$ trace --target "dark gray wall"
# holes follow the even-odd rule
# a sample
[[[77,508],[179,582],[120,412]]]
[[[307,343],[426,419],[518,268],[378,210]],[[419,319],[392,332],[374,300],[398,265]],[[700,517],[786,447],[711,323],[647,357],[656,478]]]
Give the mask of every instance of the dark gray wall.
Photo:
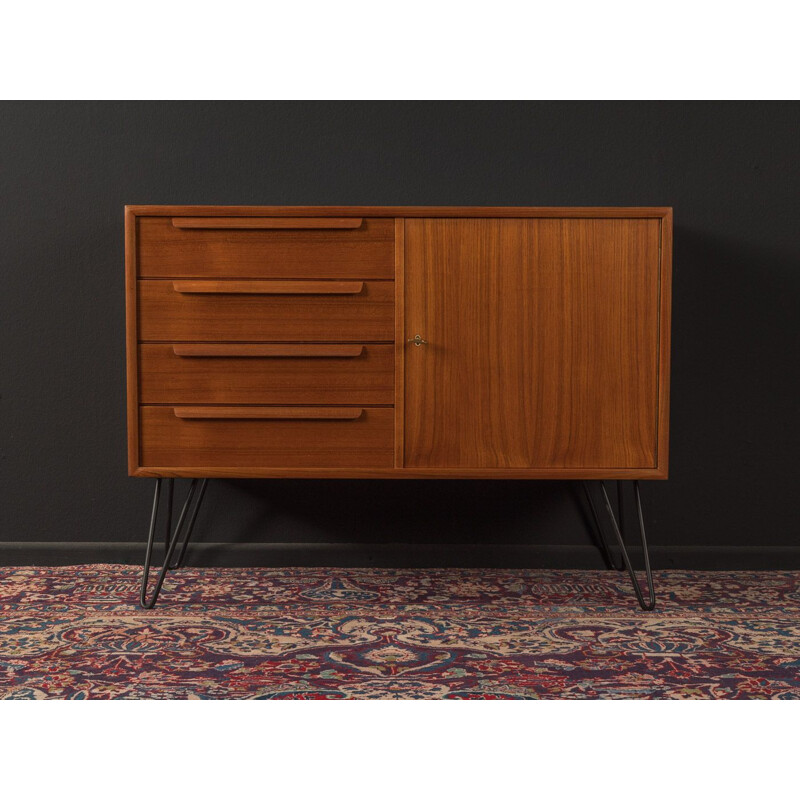
[[[675,214],[671,479],[643,485],[643,493],[656,566],[798,566],[798,346],[800,297],[799,104],[768,103],[5,103],[0,106],[0,400],[1,450],[0,559],[8,562],[139,558],[153,482],[125,476],[123,205],[127,203],[213,204],[671,205]],[[554,482],[218,482],[213,484],[197,530],[198,541],[251,543],[251,547],[200,550],[202,558],[275,563],[594,565],[585,516],[573,484]]]

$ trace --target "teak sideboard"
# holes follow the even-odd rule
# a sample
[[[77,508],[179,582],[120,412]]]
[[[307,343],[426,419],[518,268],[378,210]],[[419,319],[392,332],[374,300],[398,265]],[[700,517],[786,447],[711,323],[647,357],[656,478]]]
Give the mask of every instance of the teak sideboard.
[[[637,481],[668,477],[668,434],[672,216],[671,208],[128,206],[125,211],[129,473],[157,479],[141,603],[152,606],[167,570],[181,562],[208,478],[432,478],[573,479],[598,482],[624,565],[634,578],[622,536],[622,486],[617,520],[602,480],[633,481],[651,598],[645,603],[635,578],[634,585],[643,608],[654,602]],[[169,532],[174,477],[193,478],[176,530],[167,534],[167,556],[151,603],[145,592],[163,479],[167,479]],[[612,559],[590,490],[588,498],[607,558]]]

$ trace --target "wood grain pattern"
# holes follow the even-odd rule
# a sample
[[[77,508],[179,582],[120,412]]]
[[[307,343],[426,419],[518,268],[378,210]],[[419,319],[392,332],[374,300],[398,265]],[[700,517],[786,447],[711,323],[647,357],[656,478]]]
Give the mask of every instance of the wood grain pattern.
[[[333,217],[322,217],[318,218],[306,217],[177,217],[172,220],[173,227],[185,229],[335,229],[354,229],[360,227],[363,219],[354,217],[337,218]]]
[[[672,210],[670,209],[661,221],[661,247],[659,293],[659,345],[658,402],[658,444],[657,459],[658,469],[666,479],[668,475],[670,379],[672,280],[672,256],[673,222]]]
[[[198,468],[209,473],[220,468],[234,469],[305,468],[311,467],[348,468],[392,467],[394,457],[393,434],[393,410],[384,408],[365,408],[360,416],[354,420],[281,419],[179,419],[171,406],[142,406],[140,410],[142,438],[142,467],[177,464],[184,468]]]
[[[418,332],[431,344],[406,347],[406,394],[405,465],[409,467],[495,468],[655,468],[658,350],[659,221],[622,219],[456,220],[406,220],[406,339]]]
[[[392,405],[394,401],[394,356],[392,344],[349,345],[205,344],[141,344],[139,350],[141,403],[157,404],[268,404]]]
[[[285,294],[289,295],[310,294],[320,295],[331,294],[359,294],[363,289],[363,281],[324,281],[250,280],[245,281],[229,280],[200,280],[184,281],[173,281],[173,289],[179,293],[190,294]]]
[[[392,281],[366,281],[360,294],[328,296],[321,295],[185,294],[175,292],[170,281],[158,280],[140,280],[139,285],[139,341],[244,341],[301,342],[305,341],[376,342],[394,340],[394,285]]]
[[[138,274],[140,278],[223,278],[392,279],[394,270],[394,219],[367,219],[356,229],[281,230],[259,229],[242,230],[230,229],[182,229],[174,226],[171,218],[151,216],[137,218]]]
[[[355,420],[361,417],[363,413],[363,408],[315,407],[305,407],[291,406],[287,407],[269,406],[179,406],[173,408],[174,415],[180,419],[229,419],[250,420],[254,419],[273,420]]]

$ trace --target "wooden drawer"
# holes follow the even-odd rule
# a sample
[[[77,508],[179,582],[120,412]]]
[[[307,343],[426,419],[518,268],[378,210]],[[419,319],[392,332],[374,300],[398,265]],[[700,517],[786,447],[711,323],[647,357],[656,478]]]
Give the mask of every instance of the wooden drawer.
[[[392,279],[394,275],[394,219],[255,217],[145,217],[137,217],[137,249],[138,275],[142,277],[323,278],[377,278]]]
[[[391,408],[198,406],[141,406],[140,411],[141,441],[141,466],[146,467],[228,468],[247,467],[280,468],[305,467],[392,467],[394,456],[394,412]]]
[[[138,282],[139,304],[139,339],[146,341],[352,341],[357,342],[390,341],[394,340],[394,283],[390,281],[279,281],[257,280],[229,281],[201,280],[193,281],[143,280]]]
[[[197,403],[375,405],[394,403],[394,349],[392,345],[330,344],[248,344],[145,344],[139,346],[140,382],[140,402],[145,403]]]

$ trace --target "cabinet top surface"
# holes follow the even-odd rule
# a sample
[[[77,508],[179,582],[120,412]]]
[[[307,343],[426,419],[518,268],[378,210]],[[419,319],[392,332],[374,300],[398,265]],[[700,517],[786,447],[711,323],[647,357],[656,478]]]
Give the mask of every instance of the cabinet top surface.
[[[126,205],[126,213],[136,216],[175,216],[190,215],[223,216],[231,215],[246,216],[352,216],[393,217],[561,217],[608,218],[668,218],[672,216],[672,207],[541,207],[519,206],[272,206],[174,205]]]

